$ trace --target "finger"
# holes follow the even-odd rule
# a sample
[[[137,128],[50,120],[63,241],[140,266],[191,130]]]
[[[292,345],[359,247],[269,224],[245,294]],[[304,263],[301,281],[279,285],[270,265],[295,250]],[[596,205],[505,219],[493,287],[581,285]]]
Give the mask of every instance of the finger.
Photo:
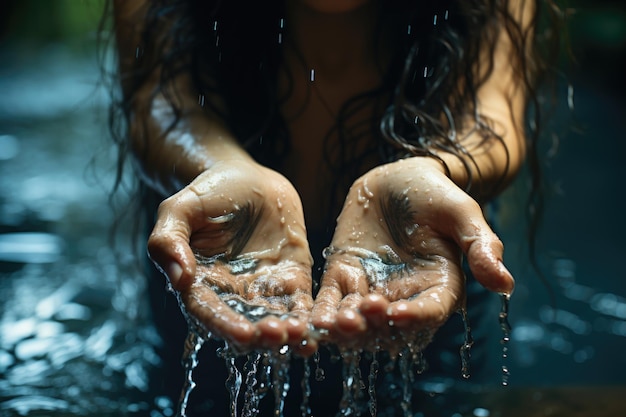
[[[181,297],[189,314],[196,318],[209,332],[225,340],[235,344],[240,350],[246,350],[255,344],[259,333],[258,328],[244,316],[234,311],[213,291],[202,284],[196,284],[187,292],[181,293]]]
[[[163,202],[160,207],[156,223],[147,243],[148,255],[160,271],[165,274],[175,289],[181,290],[190,286],[195,275],[196,267],[196,261],[189,244],[189,239],[191,232],[188,220],[178,212],[169,209],[168,203]]]
[[[514,286],[514,278],[502,263],[503,255],[503,244],[487,223],[480,207],[473,199],[470,203],[464,204],[459,215],[453,216],[454,222],[454,239],[466,255],[471,270],[476,280],[489,290],[500,293],[512,293]]]
[[[288,325],[286,320],[281,320],[277,317],[273,316],[268,316],[258,321],[256,324],[258,331],[258,335],[257,339],[261,347],[273,349],[276,348],[281,347],[287,343],[288,337]]]
[[[367,329],[367,324],[365,318],[359,313],[359,307],[363,298],[360,294],[352,293],[344,297],[340,302],[336,317],[335,327],[335,331],[344,336],[348,336],[363,332]]]
[[[369,294],[363,298],[358,309],[367,322],[368,329],[373,329],[382,327],[386,325],[388,321],[387,315],[387,311],[389,307],[389,301],[384,297],[379,294]]]
[[[387,317],[391,325],[406,328],[411,327],[415,329],[424,328],[437,328],[441,326],[459,306],[463,297],[460,289],[455,290],[447,287],[433,287],[426,290],[413,300],[404,300],[390,303],[387,313]]]
[[[347,294],[367,294],[367,285],[363,283],[363,271],[361,267],[350,265],[341,261],[336,260],[330,262],[324,274],[320,290],[315,300],[312,315],[312,323],[316,327],[330,331],[335,327],[339,308],[342,301]],[[352,307],[356,308],[359,304],[354,304]]]
[[[335,281],[330,279],[324,279],[322,285],[314,302],[311,315],[311,322],[314,327],[318,329],[329,331],[333,328],[336,320],[336,316],[339,304],[343,296],[342,292]]]
[[[302,343],[298,345],[293,347],[293,351],[299,356],[307,358],[313,355],[317,351],[319,346],[317,340],[313,338],[308,338],[302,341]]]
[[[364,333],[367,329],[367,323],[363,316],[359,313],[357,309],[349,308],[345,308],[338,311],[337,313],[334,332],[336,336],[343,337],[355,336],[357,334]]]
[[[351,292],[346,295],[343,298],[339,303],[336,316],[334,329],[337,336],[344,337],[349,336],[353,336],[357,333],[364,332],[367,328],[366,319],[359,313],[359,307],[362,301],[363,296],[357,292]]]

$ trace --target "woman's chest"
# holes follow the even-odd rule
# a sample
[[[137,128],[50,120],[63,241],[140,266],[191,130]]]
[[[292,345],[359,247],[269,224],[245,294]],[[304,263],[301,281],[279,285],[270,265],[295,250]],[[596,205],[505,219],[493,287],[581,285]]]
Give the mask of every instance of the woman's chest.
[[[336,215],[341,207],[347,188],[356,177],[379,163],[375,152],[370,152],[376,147],[375,122],[376,114],[374,100],[365,97],[359,98],[368,84],[365,79],[355,83],[337,84],[325,83],[314,79],[307,82],[293,83],[290,96],[284,101],[281,110],[282,116],[286,123],[290,140],[290,151],[284,163],[284,173],[295,186],[301,197],[308,225],[323,227],[329,216]]]

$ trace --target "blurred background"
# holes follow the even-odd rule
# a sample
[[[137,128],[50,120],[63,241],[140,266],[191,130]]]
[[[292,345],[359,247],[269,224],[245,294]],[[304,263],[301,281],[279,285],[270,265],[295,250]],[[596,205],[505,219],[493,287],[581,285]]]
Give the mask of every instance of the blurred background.
[[[115,170],[115,153],[107,133],[107,92],[101,82],[101,65],[111,65],[110,52],[98,47],[97,31],[104,4],[103,0],[6,0],[0,3],[0,416],[47,415],[173,415],[172,403],[148,394],[149,371],[159,364],[153,348],[160,343],[148,318],[142,295],[145,286],[123,232],[114,251],[108,239],[115,216],[109,198]],[[572,52],[576,60],[563,68],[572,91],[565,81],[558,85],[558,106],[546,119],[560,140],[546,139],[544,165],[547,199],[536,249],[538,261],[550,285],[544,284],[528,263],[523,205],[527,179],[523,174],[501,200],[503,208],[499,226],[507,249],[506,260],[517,279],[517,288],[511,303],[512,340],[507,364],[511,373],[509,388],[498,388],[501,357],[499,329],[495,315],[492,347],[494,391],[510,402],[517,394],[516,408],[531,410],[533,400],[543,411],[549,398],[552,415],[615,415],[615,410],[625,411],[626,375],[626,274],[622,257],[626,255],[626,201],[624,194],[626,175],[626,136],[623,132],[626,109],[626,5],[623,1],[578,1],[568,3],[575,11],[569,22]],[[616,404],[604,414],[598,405],[592,413],[571,402],[591,394],[600,402]],[[457,411],[456,417],[491,409],[494,416],[502,406],[477,397],[473,398],[477,407]],[[575,110],[568,109],[568,96]]]

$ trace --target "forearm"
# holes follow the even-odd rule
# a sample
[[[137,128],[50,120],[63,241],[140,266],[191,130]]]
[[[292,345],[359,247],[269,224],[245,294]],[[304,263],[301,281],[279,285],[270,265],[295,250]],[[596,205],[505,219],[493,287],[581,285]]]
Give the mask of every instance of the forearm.
[[[486,201],[501,192],[513,179],[522,165],[526,154],[526,139],[524,129],[524,119],[529,85],[532,84],[532,32],[536,18],[534,4],[530,1],[511,3],[511,14],[520,25],[518,36],[525,36],[524,40],[517,39],[517,43],[525,46],[525,50],[515,47],[511,32],[506,30],[502,22],[496,34],[493,51],[489,46],[491,42],[485,41],[479,62],[476,67],[475,79],[486,79],[478,87],[475,106],[469,114],[476,112],[489,129],[475,129],[473,119],[464,131],[457,132],[458,143],[467,154],[458,156],[444,153],[438,154],[449,169],[449,173],[454,182],[461,187],[468,189],[470,194],[479,201]]]
[[[498,114],[498,111],[493,110],[489,112],[493,133],[485,137],[485,131],[475,130],[463,133],[459,142],[466,153],[456,154],[441,152],[436,153],[443,163],[442,167],[454,182],[461,188],[467,190],[470,195],[479,201],[486,201],[496,196],[513,180],[523,164],[526,149],[524,132],[522,127],[513,122],[511,117],[505,114]]]
[[[145,0],[129,1],[117,0],[113,3],[121,85],[128,119],[127,145],[134,158],[141,178],[150,186],[165,196],[172,194],[187,184],[202,172],[210,168],[216,161],[240,159],[252,160],[226,128],[219,117],[198,103],[196,90],[186,73],[182,73],[164,82],[161,78],[160,57],[166,52],[161,48],[169,48],[167,39],[158,37],[166,30],[153,32],[145,38],[143,26],[149,5]],[[222,107],[218,100],[214,100],[214,105]]]
[[[171,104],[159,93],[152,100],[139,94],[130,119],[129,138],[133,154],[142,179],[150,186],[164,195],[169,195],[179,190],[190,182],[198,175],[208,169],[217,161],[232,160],[245,160],[253,163],[252,159],[218,118],[213,117],[198,104],[184,86],[179,85],[176,99]],[[172,105],[178,110],[178,114],[174,113]]]

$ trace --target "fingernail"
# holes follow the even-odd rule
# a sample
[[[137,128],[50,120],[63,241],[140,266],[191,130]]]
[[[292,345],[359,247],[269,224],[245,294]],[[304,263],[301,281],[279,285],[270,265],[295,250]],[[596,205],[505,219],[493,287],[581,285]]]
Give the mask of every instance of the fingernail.
[[[509,294],[513,292],[515,282],[513,276],[503,263],[502,261],[498,261],[499,265],[498,265],[500,269],[510,280],[507,284],[507,288],[508,287],[504,292],[509,293]]]
[[[181,266],[176,262],[170,262],[167,266],[165,270],[165,272],[170,282],[173,284],[177,283],[180,278],[181,278],[182,274],[183,271]]]

